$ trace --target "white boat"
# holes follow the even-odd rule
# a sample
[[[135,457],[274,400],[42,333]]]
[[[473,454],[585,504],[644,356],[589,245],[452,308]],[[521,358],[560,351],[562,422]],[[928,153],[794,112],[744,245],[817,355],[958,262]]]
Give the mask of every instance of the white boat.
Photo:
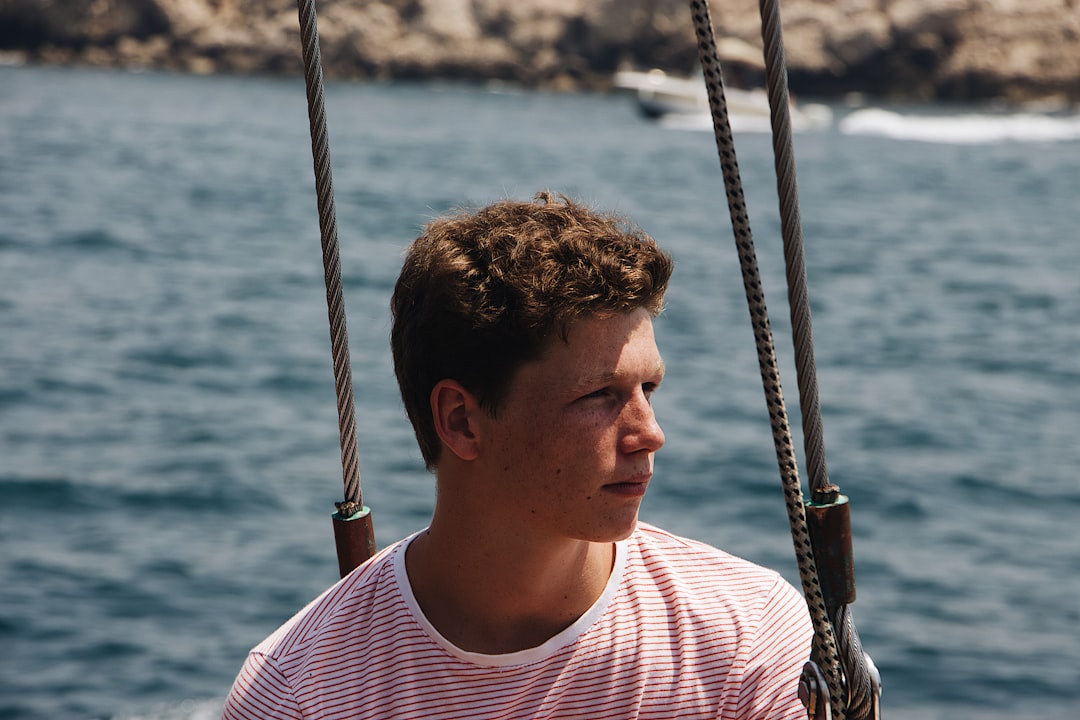
[[[702,77],[679,77],[670,75],[660,69],[653,69],[646,72],[624,71],[616,73],[613,84],[617,89],[633,91],[636,95],[639,110],[648,118],[659,118],[672,114],[696,114],[709,112],[707,92]],[[745,89],[725,86],[724,93],[729,113],[734,114],[769,117],[769,108],[767,94],[763,88]]]
[[[666,125],[711,128],[711,116],[705,83],[701,75],[690,77],[672,76],[660,68],[646,71],[621,71],[614,74],[613,85],[616,90],[633,93],[640,112],[647,117],[660,120]],[[770,112],[767,94],[764,88],[764,62],[759,51],[748,44],[733,38],[721,40],[718,48],[725,78],[724,96],[733,129],[744,129],[768,132]],[[791,128],[799,130],[830,125],[832,116],[830,108],[817,104],[801,106],[792,101],[790,105]]]

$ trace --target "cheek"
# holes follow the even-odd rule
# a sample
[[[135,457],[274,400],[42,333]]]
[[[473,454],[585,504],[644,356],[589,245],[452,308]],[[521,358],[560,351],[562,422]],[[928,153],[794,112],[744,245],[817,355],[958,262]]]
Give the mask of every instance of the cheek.
[[[512,424],[515,430],[502,436],[504,456],[503,471],[521,481],[528,477],[537,489],[549,490],[568,483],[577,472],[588,468],[592,470],[609,464],[609,459],[614,458],[617,439],[613,424],[604,412],[588,410],[576,413],[551,414],[540,411],[518,418]]]

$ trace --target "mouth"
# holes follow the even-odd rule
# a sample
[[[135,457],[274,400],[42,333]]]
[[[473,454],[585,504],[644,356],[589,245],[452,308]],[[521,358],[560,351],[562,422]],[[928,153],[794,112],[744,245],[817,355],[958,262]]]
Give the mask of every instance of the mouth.
[[[649,476],[644,476],[639,478],[635,478],[625,481],[606,484],[601,488],[606,492],[626,497],[641,497],[645,495],[650,480]]]

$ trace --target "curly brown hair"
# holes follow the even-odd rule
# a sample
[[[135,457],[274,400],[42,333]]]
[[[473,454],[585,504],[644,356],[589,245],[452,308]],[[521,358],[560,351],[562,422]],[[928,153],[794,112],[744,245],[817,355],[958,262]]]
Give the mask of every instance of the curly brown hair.
[[[571,324],[582,316],[604,316],[644,308],[655,317],[661,311],[673,261],[647,234],[618,216],[595,212],[561,195],[541,191],[532,202],[503,200],[474,212],[462,212],[432,221],[409,248],[391,300],[393,360],[402,398],[428,469],[437,467],[440,445],[430,409],[430,392],[442,379],[455,379],[476,396],[481,406],[494,417],[518,367],[540,357],[547,342],[557,333],[565,340]]]

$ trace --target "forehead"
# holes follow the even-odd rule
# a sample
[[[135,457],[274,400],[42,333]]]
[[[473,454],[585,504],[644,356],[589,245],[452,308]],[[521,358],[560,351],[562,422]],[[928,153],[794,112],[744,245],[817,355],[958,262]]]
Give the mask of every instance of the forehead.
[[[589,316],[573,322],[565,334],[557,334],[550,338],[539,359],[522,367],[524,375],[538,375],[555,374],[571,380],[609,374],[631,372],[656,372],[663,364],[654,338],[651,315],[643,309],[601,317]]]

